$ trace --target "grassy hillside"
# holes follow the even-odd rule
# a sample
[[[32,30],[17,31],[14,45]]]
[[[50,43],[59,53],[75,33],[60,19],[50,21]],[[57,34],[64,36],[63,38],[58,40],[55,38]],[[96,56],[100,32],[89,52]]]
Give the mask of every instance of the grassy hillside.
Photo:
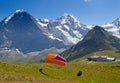
[[[78,60],[68,63],[67,67],[63,67],[51,64],[47,64],[43,63],[39,64],[20,64],[16,63],[0,62],[0,83],[120,83],[120,64],[116,63],[103,63],[105,62],[100,63],[94,62],[88,62],[83,59],[84,60]],[[81,76],[77,76],[78,71],[82,71],[82,75]],[[39,70],[41,68],[43,69],[43,75]]]
[[[86,59],[90,57],[91,56],[107,56],[115,58],[118,60],[120,60],[120,52],[116,50],[103,50],[95,52],[94,52],[86,55],[80,58],[80,60]]]

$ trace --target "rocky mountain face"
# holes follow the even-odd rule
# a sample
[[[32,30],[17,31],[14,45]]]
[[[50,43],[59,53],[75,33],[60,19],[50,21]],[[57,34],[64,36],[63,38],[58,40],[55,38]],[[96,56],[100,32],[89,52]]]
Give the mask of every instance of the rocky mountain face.
[[[17,11],[6,18],[2,21],[0,23],[0,47],[3,48],[5,47],[10,48],[16,48],[21,51],[25,53],[31,52],[33,51],[42,50],[47,48],[54,47],[60,48],[64,47],[64,44],[61,42],[57,40],[53,40],[51,39],[43,33],[43,32],[37,24],[36,21],[36,19],[30,15],[30,14],[25,11],[21,10],[23,11],[18,10],[20,11]]]
[[[55,39],[62,42],[64,45],[73,45],[82,40],[85,35],[89,30],[89,28],[85,25],[81,24],[76,18],[71,15],[67,14],[64,14],[63,16],[54,20],[50,20],[46,19],[42,20],[41,19],[37,19],[37,22],[41,28],[44,34],[48,36],[49,38],[54,40]]]
[[[79,58],[87,54],[97,51],[101,50],[116,49],[120,50],[120,39],[119,39],[116,37],[111,35],[101,27],[99,26],[95,26],[94,28],[89,31],[82,41],[78,42],[77,44],[73,46],[69,49],[63,52],[62,55],[66,57],[67,57],[68,60],[71,60]]]

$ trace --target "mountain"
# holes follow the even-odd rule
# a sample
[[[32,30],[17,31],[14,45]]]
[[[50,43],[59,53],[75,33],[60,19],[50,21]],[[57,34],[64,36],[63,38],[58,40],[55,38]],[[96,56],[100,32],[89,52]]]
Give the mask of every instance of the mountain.
[[[117,18],[117,19],[112,22],[113,23],[109,23],[107,24],[101,26],[105,28],[104,29],[114,36],[118,37],[119,39],[120,37],[120,18]]]
[[[116,49],[120,50],[120,39],[118,39],[118,38],[111,35],[101,27],[99,26],[95,26],[94,28],[89,31],[82,41],[78,42],[77,44],[73,46],[69,49],[63,52],[61,55],[65,56],[68,60],[69,62],[69,60],[73,60],[81,57],[87,54],[98,51],[103,50],[112,49]]]
[[[25,53],[33,52],[35,51],[39,51],[53,47],[60,48],[65,48],[75,44],[81,40],[89,30],[86,25],[81,24],[74,16],[67,14],[65,14],[61,17],[54,20],[44,19],[38,19],[34,18],[34,17],[24,10],[16,10],[16,11],[4,19],[0,22],[0,48],[17,49],[22,52]]]
[[[89,28],[85,25],[81,23],[73,16],[68,14],[64,14],[63,16],[54,20],[42,19],[44,20],[40,19],[37,19],[37,22],[42,29],[44,34],[48,36],[49,38],[54,40],[55,39],[59,41],[63,42],[64,45],[73,45],[82,40],[83,38],[89,30]]]
[[[61,48],[66,46],[61,42],[57,40],[53,40],[51,39],[43,33],[43,31],[39,28],[43,28],[39,26],[38,25],[36,19],[30,15],[30,14],[23,10],[18,10],[14,13],[13,13],[0,22],[0,48],[9,48],[13,49],[11,48],[19,49],[17,50],[24,52],[22,53],[26,53],[34,51],[42,50],[47,48],[54,47]]]
[[[72,47],[66,51],[62,53],[64,56],[68,57],[69,60],[79,57],[80,57],[88,53],[95,51],[107,49],[120,49],[119,43],[119,39],[112,37],[115,36],[119,38],[120,38],[120,18],[118,18],[114,21],[113,22],[102,26],[103,28],[98,27],[100,26],[95,26],[92,30],[92,27],[87,26],[83,24],[74,17],[73,15],[65,14],[62,16],[58,18],[54,19],[41,19],[35,18],[26,11],[24,10],[16,10],[15,12],[11,14],[0,22],[0,57],[6,57],[11,56],[9,55],[16,56],[20,55],[23,57],[28,53],[33,53],[33,54],[37,52],[38,53],[43,50],[52,48],[53,47],[60,49],[61,48],[67,48]],[[113,36],[109,35],[108,32],[113,35]],[[88,32],[89,30],[89,34]]]

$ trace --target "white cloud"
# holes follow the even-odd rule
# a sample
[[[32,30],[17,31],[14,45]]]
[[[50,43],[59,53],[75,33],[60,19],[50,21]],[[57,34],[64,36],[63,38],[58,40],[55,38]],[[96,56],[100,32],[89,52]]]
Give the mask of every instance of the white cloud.
[[[91,2],[93,0],[83,0],[86,2]]]

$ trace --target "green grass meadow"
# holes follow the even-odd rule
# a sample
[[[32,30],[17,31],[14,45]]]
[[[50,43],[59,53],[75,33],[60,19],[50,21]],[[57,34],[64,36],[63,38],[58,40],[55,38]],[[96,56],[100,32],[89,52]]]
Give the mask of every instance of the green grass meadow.
[[[85,58],[87,58],[94,55],[101,56],[101,55],[106,56],[115,57],[113,58],[120,59],[120,53],[118,53],[114,50],[106,50],[104,51],[100,51],[93,53],[89,54],[85,56],[70,62],[68,62],[66,67],[64,67],[52,64],[42,63],[34,63],[30,64],[24,63],[20,63],[4,62],[0,62],[0,83],[120,83],[120,63],[114,62],[90,62]],[[77,73],[80,71],[82,71],[82,75],[81,76],[77,76]],[[38,70],[40,69],[43,69],[42,73]]]
[[[115,62],[88,62],[84,60],[79,60],[81,61],[76,60],[78,61],[75,61],[68,63],[66,67],[63,67],[52,64],[41,63],[29,64],[16,63],[0,62],[0,83],[120,83],[120,64],[119,64]],[[82,71],[82,75],[81,76],[77,76],[78,71]],[[40,73],[39,70],[41,68],[43,69],[44,74]]]

